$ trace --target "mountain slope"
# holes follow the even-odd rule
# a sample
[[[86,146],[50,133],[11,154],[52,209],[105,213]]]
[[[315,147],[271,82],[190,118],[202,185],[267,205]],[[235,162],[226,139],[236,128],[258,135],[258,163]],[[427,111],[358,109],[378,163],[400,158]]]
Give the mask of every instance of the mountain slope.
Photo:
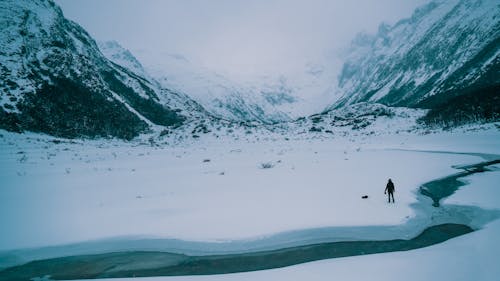
[[[61,9],[50,0],[5,0],[0,3],[0,78],[0,128],[17,131],[28,130],[66,137],[115,137],[130,139],[154,125],[168,126],[181,123],[183,118],[162,103],[154,89],[148,85],[147,80],[111,62],[102,55],[93,39],[77,24],[64,18]]]
[[[210,114],[198,103],[186,95],[170,88],[165,87],[149,74],[142,64],[129,50],[124,48],[117,41],[107,41],[105,42],[98,42],[98,46],[100,50],[108,60],[109,59],[116,66],[123,68],[135,75],[142,78],[146,84],[156,92],[162,104],[165,104],[172,108],[175,108],[177,112],[186,117],[205,118]]]
[[[344,94],[330,109],[359,102],[380,102],[388,105],[432,108],[441,106],[449,100],[477,89],[494,87],[499,93],[500,77],[499,67],[500,59],[500,4],[493,0],[453,0],[451,1],[434,1],[416,10],[411,18],[401,20],[393,26],[381,25],[376,35],[361,34],[353,41],[350,53],[339,76],[338,90]]]
[[[282,121],[287,121],[293,119],[285,111],[281,105],[270,103],[264,94],[262,94],[258,88],[246,85],[230,80],[223,76],[207,69],[193,64],[186,58],[180,55],[172,54],[155,55],[151,59],[148,54],[142,54],[142,58],[141,62],[145,61],[146,69],[160,84],[161,86],[189,96],[200,104],[209,112],[215,116],[224,119],[236,121],[259,121],[265,123],[270,123]],[[283,99],[276,96],[282,103],[287,104],[293,103],[296,100],[286,92],[280,92]]]
[[[326,105],[334,100],[329,95],[329,88],[335,75],[331,69],[318,62],[305,64],[303,70],[282,74],[271,74],[249,75],[244,77],[227,73],[222,74],[213,70],[203,67],[203,63],[187,58],[183,55],[143,50],[137,50],[134,54],[144,66],[147,72],[164,87],[186,95],[196,101],[212,114],[220,118],[239,122],[254,121],[267,124],[292,120],[321,111]]]

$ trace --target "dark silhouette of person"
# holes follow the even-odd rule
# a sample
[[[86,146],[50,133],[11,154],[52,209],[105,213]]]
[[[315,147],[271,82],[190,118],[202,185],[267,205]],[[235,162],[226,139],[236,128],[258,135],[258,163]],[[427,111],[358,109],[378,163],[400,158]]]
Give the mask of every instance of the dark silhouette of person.
[[[394,184],[391,179],[389,179],[385,189],[384,194],[388,193],[388,202],[389,204],[392,196],[392,201],[394,204],[394,196],[395,188]]]

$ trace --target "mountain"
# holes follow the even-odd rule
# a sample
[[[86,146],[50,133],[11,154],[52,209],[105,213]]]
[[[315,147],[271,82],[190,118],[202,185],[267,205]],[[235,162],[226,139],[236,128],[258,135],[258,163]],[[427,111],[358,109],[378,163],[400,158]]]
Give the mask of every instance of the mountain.
[[[90,35],[77,24],[65,18],[60,8],[51,0],[2,0],[0,4],[0,57],[0,128],[16,131],[27,130],[65,137],[115,137],[130,139],[157,125],[166,126],[181,124],[184,118],[166,104],[164,98],[160,97],[154,86],[145,78],[105,58]]]
[[[335,76],[316,65],[308,65],[303,72],[294,76],[284,75],[249,77],[242,79],[235,79],[206,68],[180,54],[164,53],[158,54],[139,49],[133,53],[145,67],[146,71],[164,87],[171,89],[179,93],[183,93],[196,101],[212,114],[223,119],[235,121],[255,121],[268,124],[290,121],[302,116],[310,115],[322,110],[325,106],[326,97],[321,94],[328,94],[327,88],[331,85],[330,78]]]
[[[493,0],[448,0],[446,1],[434,1],[416,10],[410,18],[404,19],[392,26],[381,24],[376,35],[359,34],[353,42],[338,79],[337,91],[343,94],[329,109],[360,102],[377,102],[392,106],[403,106],[429,108],[433,109],[429,114],[439,116],[438,112],[448,112],[440,118],[449,119],[459,118],[461,114],[466,120],[468,115],[484,109],[484,116],[499,114],[498,108],[483,109],[486,105],[499,100],[500,88],[500,2]],[[462,104],[463,110],[457,111],[453,109]],[[487,111],[497,109],[496,113]]]
[[[147,79],[152,80],[148,73],[145,70],[143,66],[131,52],[123,47],[116,41],[107,41],[103,42],[97,42],[99,49],[104,56],[108,59],[114,63],[119,65],[131,71],[135,74],[139,76]]]
[[[205,110],[202,106],[184,94],[163,86],[154,78],[150,75],[139,60],[128,50],[115,41],[106,41],[104,42],[97,42],[98,46],[103,55],[115,65],[125,69],[131,73],[141,78],[147,86],[156,92],[161,102],[173,108],[183,116],[188,117],[200,118],[202,117],[206,118],[210,113]]]
[[[248,125],[271,124],[296,120],[293,124],[309,127],[310,131],[329,131],[346,120],[355,128],[358,122],[367,122],[363,110],[378,113],[380,105],[368,106],[378,103],[388,106],[424,108],[430,109],[426,115],[420,118],[421,122],[447,127],[473,121],[494,121],[500,119],[500,57],[500,4],[491,0],[466,0],[434,1],[416,10],[411,18],[404,19],[392,26],[381,24],[376,35],[360,34],[354,40],[339,74],[335,79],[335,67],[328,67],[325,62],[307,65],[302,73],[294,75],[261,76],[243,81],[235,81],[195,64],[181,55],[168,54],[149,56],[141,53],[138,60],[132,53],[115,42],[96,43],[86,31],[77,24],[65,18],[60,8],[51,0],[2,0],[0,4],[0,114],[0,129],[20,132],[26,130],[70,138],[85,137],[114,137],[130,139],[153,129],[161,129],[162,133],[171,131],[162,129],[166,126],[180,127],[179,133],[188,132],[194,136],[210,133],[212,127],[233,126],[235,122]],[[358,112],[353,120],[342,115],[346,108]],[[319,122],[316,113],[322,110],[324,122]],[[308,115],[305,122],[296,119]]]
[[[294,103],[297,100],[293,97],[284,89],[273,87],[274,91],[267,96],[263,94],[253,85],[244,85],[229,79],[222,75],[192,63],[190,60],[179,54],[173,54],[165,53],[160,55],[156,54],[149,59],[150,54],[139,54],[141,58],[141,62],[145,62],[147,71],[164,87],[189,96],[205,108],[210,113],[220,118],[235,121],[257,121],[265,123],[271,123],[291,120],[291,117],[282,108],[284,104]],[[268,96],[271,96],[276,99],[270,101]]]

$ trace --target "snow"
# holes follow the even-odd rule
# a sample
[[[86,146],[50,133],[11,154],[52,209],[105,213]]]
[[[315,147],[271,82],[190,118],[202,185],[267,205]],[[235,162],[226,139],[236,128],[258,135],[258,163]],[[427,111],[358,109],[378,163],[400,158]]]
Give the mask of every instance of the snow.
[[[113,141],[105,145],[92,142],[79,142],[75,144],[52,144],[46,141],[36,142],[37,135],[20,136],[2,132],[2,179],[7,176],[9,184],[2,189],[2,223],[10,234],[2,239],[2,246],[32,243],[50,243],[73,239],[140,229],[144,232],[156,230],[147,221],[163,224],[179,237],[208,239],[218,237],[242,238],[251,234],[322,225],[367,224],[401,224],[411,212],[409,205],[416,200],[414,190],[420,183],[456,172],[450,165],[481,162],[476,156],[391,150],[387,148],[499,154],[499,130],[492,127],[484,131],[471,128],[425,135],[412,134],[375,136],[359,144],[341,140],[307,140],[288,143],[264,143],[257,145],[236,141],[217,144],[209,141],[182,146],[155,149],[143,146],[127,146]],[[278,269],[244,273],[204,276],[135,278],[139,281],[282,280],[330,280],[334,277],[343,280],[497,280],[500,273],[497,258],[500,247],[496,240],[500,233],[500,220],[495,220],[472,233],[429,247],[416,250],[324,260]],[[472,175],[464,179],[469,183],[443,202],[447,204],[473,205],[488,209],[500,209],[499,165],[494,165],[491,172]],[[396,205],[387,205],[381,190],[390,169],[396,184]],[[25,148],[27,159],[19,163],[24,154],[16,154],[15,146]],[[275,163],[272,169],[259,169],[259,164],[267,161]],[[352,187],[347,189],[331,184],[331,179]],[[51,166],[37,156],[50,154]],[[366,193],[371,197],[365,201],[358,196]],[[11,176],[16,170],[25,176]],[[370,183],[369,189],[359,183]],[[352,148],[360,146],[360,152]],[[69,166],[70,174],[64,174]]]
[[[474,62],[473,58],[489,45],[492,39],[498,37],[498,5],[496,1],[433,1],[415,10],[412,18],[402,19],[393,26],[381,25],[377,34],[372,35],[361,33],[352,43],[345,57],[343,69],[339,76],[339,87],[335,89],[341,97],[334,105],[344,102],[353,103],[368,99],[372,101],[380,101],[389,94],[404,89],[407,95],[411,95],[420,86],[430,83],[432,89],[424,91],[427,97],[443,89],[439,88],[441,84],[452,79],[451,75],[462,67],[469,67],[466,62]],[[470,85],[475,77],[480,76],[480,66],[471,69],[465,79],[458,79],[455,83]],[[493,60],[487,57],[483,65],[483,69]],[[429,58],[427,53],[433,53]]]
[[[334,99],[331,91],[332,83],[336,78],[336,70],[319,64],[309,63],[303,67],[305,71],[291,74],[267,75],[236,80],[227,78],[231,75],[222,74],[200,66],[197,62],[178,54],[163,53],[162,55],[153,55],[143,50],[139,50],[134,53],[144,65],[147,73],[159,82],[161,86],[187,95],[203,106],[207,110],[214,115],[227,119],[239,121],[258,120],[270,123],[277,121],[286,121],[318,112],[324,109],[325,104],[330,104]],[[118,61],[114,55],[114,61],[125,66],[131,63],[125,60]],[[270,102],[267,96],[279,101],[277,103]],[[110,52],[104,51],[107,57],[113,60]]]
[[[500,170],[500,166],[497,165],[489,167],[497,173],[489,173],[472,175],[467,178],[468,184],[459,190],[451,197],[443,201],[446,204],[471,205],[487,209],[498,209],[499,207],[498,199],[500,195],[500,189],[496,185],[491,183],[500,183],[500,176],[498,172]]]
[[[117,64],[122,66],[140,76],[149,80],[150,77],[148,75],[145,71],[141,63],[131,54],[129,50],[124,49],[118,42],[114,41],[108,41],[104,42],[98,42],[98,46],[100,50],[108,59]]]
[[[219,276],[156,278],[150,280],[329,280],[334,276],[344,280],[377,279],[419,280],[438,279],[467,280],[497,280],[500,270],[495,263],[500,246],[494,240],[500,233],[500,222],[493,219],[500,209],[499,165],[492,166],[490,172],[467,176],[465,185],[435,208],[417,190],[423,183],[458,172],[459,166],[498,158],[500,151],[499,124],[464,127],[452,131],[434,132],[415,127],[415,120],[426,111],[391,107],[390,114],[372,115],[365,113],[389,110],[381,105],[362,103],[289,123],[274,125],[236,124],[213,119],[187,124],[165,137],[157,135],[162,128],[152,125],[153,131],[131,142],[115,140],[63,140],[35,133],[17,134],[0,130],[0,224],[2,228],[0,243],[0,269],[32,260],[63,255],[146,249],[208,254],[273,249],[315,242],[378,239],[412,238],[427,226],[451,219],[458,223],[466,223],[478,231],[431,247],[410,251],[326,260],[279,269]],[[189,61],[178,55],[170,55],[154,63],[176,62],[166,66],[149,64],[148,69],[159,82],[151,78],[130,52],[114,43],[100,46],[106,56],[145,78],[152,90],[172,95],[165,87],[182,92],[171,99],[185,100],[183,93],[190,93],[213,112],[236,119],[243,117],[231,112],[231,104],[258,119],[284,120],[318,110],[318,100],[324,101],[329,88],[339,90],[324,81],[334,81],[331,71],[320,65],[309,64],[308,76],[298,75],[296,79],[262,77],[248,83],[237,83],[204,69],[194,70]],[[431,21],[414,18],[395,24],[390,34],[383,25],[378,36],[369,40],[382,50],[373,55],[403,54],[456,5],[456,1],[442,4],[420,14],[429,13]],[[24,61],[10,58],[22,47],[21,39],[9,28],[1,33],[12,40],[0,60],[10,69],[25,93],[34,89],[22,70]],[[49,29],[60,15],[39,5],[33,5],[37,20],[27,26],[34,33]],[[490,29],[498,22],[490,18],[497,13],[488,9],[492,1],[469,16],[480,21],[481,31]],[[20,26],[19,18],[12,15],[24,8],[8,2],[14,10],[0,12],[6,26]],[[122,82],[134,88],[144,97],[149,97],[139,80],[114,66],[124,77]],[[387,204],[383,191],[388,177],[396,183],[396,204]],[[477,43],[448,68],[450,72],[466,61],[481,45]],[[428,68],[415,69],[417,86],[430,78]],[[372,97],[377,100],[387,94],[398,81],[394,79]],[[371,50],[364,43],[348,59],[363,62],[360,55]],[[210,132],[194,138],[193,127],[207,124]],[[79,53],[88,52],[73,33],[68,33]],[[264,93],[283,94],[281,100],[268,103]],[[39,49],[33,56],[41,60],[51,53]],[[449,21],[446,30],[461,23],[458,17]],[[308,92],[309,100],[299,100],[298,92]],[[5,95],[0,95],[0,104],[12,103]],[[358,86],[355,82],[347,81],[344,90]],[[412,77],[409,72],[401,75],[403,82]],[[354,129],[358,121],[367,125],[358,130]],[[385,36],[391,36],[388,47],[384,49]],[[346,124],[331,125],[339,117]],[[141,115],[125,104],[129,109],[146,121]],[[360,69],[362,75],[372,72]],[[113,98],[124,101],[113,92]],[[310,132],[313,127],[322,132]]]
[[[147,123],[149,126],[153,126],[154,124],[149,120],[142,115],[134,109],[128,104],[126,102],[124,99],[114,92],[110,91],[112,95],[112,97],[124,105],[128,110],[132,112],[143,121]]]
[[[145,248],[138,241],[152,238],[171,239],[167,248],[175,247],[187,253],[199,251],[242,251],[246,249],[273,248],[313,241],[332,241],[331,233],[343,234],[333,240],[408,238],[417,234],[430,223],[421,215],[422,209],[415,209],[416,191],[422,183],[457,172],[452,166],[476,163],[482,160],[478,155],[425,152],[441,151],[500,154],[499,131],[493,125],[481,130],[473,127],[451,132],[444,132],[421,135],[415,133],[385,134],[351,138],[302,136],[284,140],[263,135],[253,136],[261,141],[205,136],[195,141],[185,141],[174,146],[153,145],[137,140],[133,142],[87,140],[67,141],[36,134],[15,134],[2,131],[0,139],[0,175],[2,179],[0,224],[4,226],[0,243],[0,254],[18,253],[22,259],[53,256],[59,253],[84,253],[108,249],[123,250]],[[496,172],[468,177],[473,183],[448,199],[445,204],[476,204],[485,208],[499,208],[493,197],[483,195],[498,192],[491,185],[499,180]],[[271,280],[274,276],[302,270],[307,274],[310,265],[320,278],[331,276],[316,268],[326,264],[338,266],[347,260],[365,268],[364,257],[320,262],[274,271],[227,276],[223,278],[250,278],[256,276]],[[388,205],[383,191],[388,177],[396,183],[396,204]],[[84,242],[81,247],[68,248],[63,245]],[[272,163],[272,168],[262,169],[262,163]],[[103,247],[107,242],[118,242],[110,248]],[[19,249],[59,246],[38,250]],[[480,185],[481,191],[466,191]],[[481,227],[484,219],[472,224]],[[390,231],[379,227],[395,226]],[[475,214],[464,214],[464,220]],[[388,259],[401,254],[388,254]],[[477,196],[470,196],[463,192],[472,192]],[[369,199],[361,199],[361,195],[368,195]],[[407,254],[410,261],[415,254]],[[481,235],[485,229],[472,235]]]

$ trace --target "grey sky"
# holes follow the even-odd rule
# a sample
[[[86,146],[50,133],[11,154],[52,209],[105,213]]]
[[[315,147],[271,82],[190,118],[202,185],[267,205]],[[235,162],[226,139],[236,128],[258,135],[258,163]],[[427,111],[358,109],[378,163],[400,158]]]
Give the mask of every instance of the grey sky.
[[[307,61],[317,61],[347,45],[354,35],[360,31],[374,32],[382,21],[393,23],[404,17],[408,17],[416,7],[430,0],[305,0],[301,1],[287,0],[85,0],[56,0],[67,17],[79,23],[98,40],[116,40],[131,51],[155,54],[163,52],[182,54],[201,65],[217,71],[236,75],[277,74],[300,70]]]

